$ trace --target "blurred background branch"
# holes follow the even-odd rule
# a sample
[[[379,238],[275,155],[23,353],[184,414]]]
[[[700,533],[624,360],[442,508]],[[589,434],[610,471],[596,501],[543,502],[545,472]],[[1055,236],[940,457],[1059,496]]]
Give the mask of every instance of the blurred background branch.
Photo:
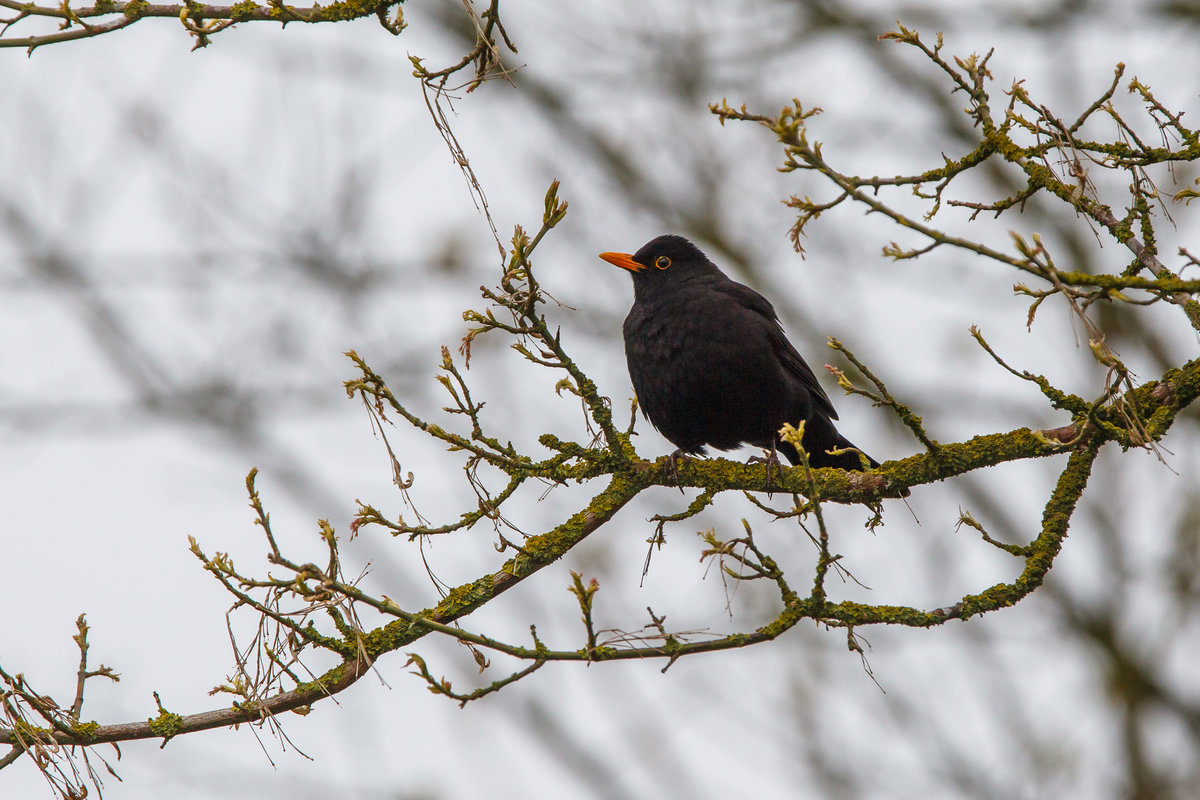
[[[225,629],[210,620],[221,595],[198,575],[183,535],[191,532],[240,557],[261,558],[261,545],[246,534],[240,476],[254,463],[280,499],[272,514],[292,530],[326,516],[343,531],[356,512],[352,497],[387,496],[389,466],[338,388],[349,346],[424,410],[441,404],[428,390],[440,346],[462,337],[456,314],[497,269],[489,230],[464,207],[463,179],[402,80],[413,68],[394,41],[438,64],[455,64],[478,40],[473,23],[453,4],[412,7],[404,37],[365,37],[353,25],[225,30],[200,60],[147,26],[6,65],[0,146],[5,162],[0,262],[6,368],[0,394],[12,592],[38,601],[0,611],[3,657],[70,696],[75,682],[74,619],[87,607],[94,658],[123,672],[120,693],[95,687],[85,713],[103,719],[155,717],[151,688],[171,707],[201,707],[204,688],[229,668]],[[942,31],[957,53],[997,48],[989,67],[1002,85],[1019,76],[1061,119],[1074,120],[1108,84],[1120,61],[1170,107],[1194,114],[1197,14],[1190,4],[1072,2],[963,9],[921,3],[882,13],[854,3],[743,2],[669,6],[505,4],[506,25],[523,50],[517,85],[485,83],[452,119],[502,229],[534,212],[546,182],[560,177],[574,210],[543,250],[545,288],[570,306],[582,366],[622,410],[629,394],[616,335],[629,288],[591,258],[671,229],[689,236],[738,277],[770,295],[805,354],[834,334],[923,416],[935,441],[986,429],[1057,425],[1036,388],[1005,383],[966,333],[976,323],[1006,360],[1081,394],[1097,364],[1085,345],[1073,357],[1041,346],[1078,335],[1072,314],[1047,303],[1026,335],[1027,296],[1002,299],[1011,275],[941,254],[891,265],[878,253],[896,234],[854,211],[829,211],[799,263],[784,236],[794,219],[777,201],[800,190],[772,172],[779,152],[760,135],[717,127],[706,106],[721,99],[772,110],[796,97],[826,110],[817,124],[826,155],[854,174],[880,175],[883,162],[916,167],[971,146],[972,122],[921,61],[875,41],[899,17],[922,31]],[[1147,457],[1102,457],[1047,589],[1023,608],[916,638],[873,630],[862,645],[882,694],[837,637],[797,628],[767,653],[719,655],[671,668],[551,670],[452,715],[444,702],[364,686],[290,731],[315,763],[246,746],[245,736],[180,738],[153,758],[125,759],[118,796],[452,797],[479,790],[641,796],[806,792],[832,797],[1046,796],[1189,798],[1200,779],[1194,724],[1198,553],[1197,412],[1188,408],[1172,428],[1166,468]],[[1032,464],[925,488],[913,507],[923,524],[842,537],[843,562],[877,594],[911,586],[911,603],[932,603],[1003,569],[1009,555],[953,528],[963,507],[998,541],[1017,544],[1036,523],[1046,477]],[[510,597],[548,638],[579,622],[553,619],[569,567],[600,580],[615,620],[650,606],[679,630],[703,627],[728,603],[739,624],[765,618],[767,597],[745,584],[732,595],[702,574],[690,537],[669,534],[641,579],[654,500],[623,510],[611,536],[590,538],[544,589],[532,582]],[[1157,376],[1196,352],[1191,327],[1106,301],[1091,308],[1108,345],[1136,376]],[[1025,206],[1060,270],[1096,275],[1129,265],[1124,248],[1103,247],[1075,217],[1034,196]],[[517,436],[529,417],[562,433],[578,419],[578,398],[532,406],[546,391],[481,358],[471,381],[527,402],[521,415],[485,408]],[[346,547],[373,566],[365,585],[395,587],[408,603],[428,577],[387,542],[364,536]],[[396,456],[426,476],[410,489],[426,513],[452,516],[457,466],[413,445]],[[910,448],[907,428],[851,399],[839,406],[852,431],[896,457]],[[479,573],[475,550],[444,539],[421,554],[449,582]],[[1023,173],[990,160],[968,186],[977,196],[1009,197],[1023,185]],[[522,508],[512,523],[536,528],[578,496],[567,485]],[[468,683],[475,660],[454,644],[422,655]],[[745,509],[720,500],[693,521],[697,529],[735,525]],[[769,526],[755,535],[803,564],[794,529]],[[21,795],[45,789],[19,763],[5,770],[3,791]],[[1183,165],[1158,186],[1163,196],[1192,185],[1197,171]],[[1188,244],[1163,225],[1160,260]],[[981,215],[975,230],[1006,243],[1007,229]],[[670,446],[640,428],[639,451],[665,453]],[[448,769],[446,753],[466,753],[473,769]],[[400,662],[380,678],[404,680]]]

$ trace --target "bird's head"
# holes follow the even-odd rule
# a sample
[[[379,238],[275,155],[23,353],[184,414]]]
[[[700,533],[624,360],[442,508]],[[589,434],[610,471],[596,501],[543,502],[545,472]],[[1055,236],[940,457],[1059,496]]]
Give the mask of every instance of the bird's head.
[[[684,237],[677,235],[661,235],[650,241],[633,254],[610,252],[600,253],[599,258],[631,272],[636,288],[681,284],[700,276],[719,275],[720,271],[697,247]]]

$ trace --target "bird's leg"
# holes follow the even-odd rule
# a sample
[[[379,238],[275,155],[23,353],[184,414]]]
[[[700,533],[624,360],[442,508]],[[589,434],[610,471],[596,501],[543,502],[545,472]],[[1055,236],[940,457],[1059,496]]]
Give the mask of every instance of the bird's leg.
[[[690,456],[681,449],[683,448],[678,448],[667,457],[667,465],[673,477],[677,487],[683,493],[683,488],[678,471],[678,465],[680,461],[690,461]]]
[[[753,456],[748,459],[748,463],[764,463],[766,471],[766,489],[769,498],[773,492],[773,486],[771,477],[773,468],[777,476],[782,477],[782,466],[779,460],[777,450],[774,442],[767,451],[768,455],[766,457],[758,456]]]

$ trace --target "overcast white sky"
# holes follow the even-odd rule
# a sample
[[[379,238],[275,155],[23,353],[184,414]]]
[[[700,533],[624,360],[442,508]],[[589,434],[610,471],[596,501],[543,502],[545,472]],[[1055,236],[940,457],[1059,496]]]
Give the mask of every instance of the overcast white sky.
[[[149,20],[102,39],[0,55],[0,498],[4,512],[5,601],[0,604],[0,665],[65,703],[75,686],[74,617],[88,613],[93,659],[122,673],[120,684],[92,686],[83,714],[107,724],[154,716],[153,690],[183,715],[221,704],[206,693],[230,671],[223,592],[186,549],[188,534],[252,572],[266,569],[242,483],[251,466],[284,546],[317,553],[316,518],[326,518],[345,536],[357,499],[400,513],[382,445],[340,382],[354,374],[341,352],[354,347],[425,415],[439,413],[433,377],[441,344],[456,345],[481,283],[496,281],[496,245],[426,112],[407,55],[448,62],[460,51],[422,6],[410,4],[411,28],[395,39],[370,22],[310,27],[241,24],[196,53],[177,23]],[[632,296],[627,277],[594,258],[599,250],[631,250],[667,229],[697,234],[714,214],[726,252],[709,254],[774,298],[797,345],[815,366],[832,360],[823,338],[835,335],[917,405],[938,439],[1067,421],[1044,408],[1034,388],[1003,375],[966,335],[972,323],[1011,361],[1092,396],[1101,378],[1061,306],[1044,309],[1031,335],[1010,272],[947,253],[895,266],[878,253],[899,232],[850,208],[821,219],[802,262],[789,249],[787,195],[822,191],[817,183],[774,171],[781,157],[766,134],[748,126],[718,126],[703,105],[723,98],[771,113],[794,96],[825,109],[814,130],[847,170],[894,172],[930,169],[953,143],[915,85],[866,54],[896,45],[812,27],[812,19],[781,4],[585,4],[570,8],[514,1],[503,5],[522,80],[565,97],[563,118],[544,116],[525,93],[496,82],[455,102],[454,127],[481,180],[502,238],[539,221],[546,185],[557,177],[572,211],[534,259],[545,287],[568,307],[547,310],[623,419],[630,394],[618,326]],[[837,796],[839,780],[863,797],[1121,796],[1120,733],[1089,646],[1064,635],[1048,601],[1035,597],[1013,610],[935,631],[868,630],[875,685],[839,633],[807,627],[761,649],[683,660],[663,676],[656,664],[557,665],[462,711],[407,675],[399,652],[348,692],[285,724],[291,745],[246,728],[126,745],[106,797],[275,798]],[[683,509],[678,493],[662,491],[629,508],[576,552],[471,619],[470,628],[520,639],[530,623],[563,648],[582,644],[567,569],[601,578],[598,618],[606,627],[639,627],[649,605],[679,628],[748,629],[770,608],[756,587],[739,587],[729,608],[723,584],[699,562],[698,528],[735,529],[751,509],[734,499],[673,531],[642,582],[649,515]],[[1019,26],[1020,3],[946,17],[940,3],[906,8],[905,22],[939,21],[953,54],[992,48],[996,92],[1021,75],[1031,93],[1071,117],[1107,86],[1115,61],[1155,88],[1166,105],[1198,115],[1196,30],[1114,2],[1057,29]],[[1056,462],[1002,467],[976,481],[921,488],[872,536],[859,509],[831,510],[838,550],[871,591],[839,585],[840,596],[938,607],[1014,575],[1012,560],[953,527],[961,506],[1034,531]],[[1155,570],[1178,555],[1170,532],[1185,509],[1156,501],[1198,484],[1194,448],[1172,445],[1168,468],[1144,453],[1103,455],[1095,489],[1141,542],[1115,569],[1098,535],[1103,516],[1083,511],[1055,574],[1059,592],[1100,599],[1121,579],[1135,586],[1120,614],[1179,695],[1198,703],[1196,621],[1166,622]],[[531,448],[542,429],[581,437],[577,402],[550,394],[553,381],[485,342],[467,375],[494,425]],[[370,530],[343,550],[375,590],[417,606],[435,599],[415,547]],[[439,521],[465,510],[459,463],[408,430],[391,433],[423,513]],[[833,391],[846,434],[883,461],[919,449],[882,411]],[[428,547],[437,574],[453,585],[501,564],[488,529]],[[532,492],[513,513],[531,531],[576,511],[584,488]],[[627,148],[654,193],[633,197],[586,139],[589,131]],[[801,531],[757,520],[762,537],[802,578],[813,553]],[[416,650],[463,688],[475,680],[471,656],[456,646],[423,642]],[[0,798],[51,796],[35,769],[23,762],[0,772]],[[1149,738],[1164,762],[1195,760],[1189,736],[1167,722]],[[1173,358],[1195,354],[1195,334],[1170,316],[1152,326]],[[857,4],[857,13],[884,33],[898,14],[889,4]],[[650,458],[671,447],[643,422],[638,447]],[[1012,219],[968,229],[1003,246]],[[1183,242],[1194,228],[1195,207],[1174,209]],[[1154,359],[1134,350],[1130,365],[1151,379]],[[1097,257],[1121,265],[1128,256],[1110,244]],[[695,98],[678,93],[696,75]]]

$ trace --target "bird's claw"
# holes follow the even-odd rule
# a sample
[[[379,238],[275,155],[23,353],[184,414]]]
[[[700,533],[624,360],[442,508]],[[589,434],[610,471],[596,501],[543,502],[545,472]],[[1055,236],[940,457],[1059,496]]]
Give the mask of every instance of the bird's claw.
[[[769,497],[773,494],[772,473],[773,468],[775,473],[782,480],[782,466],[779,460],[777,451],[775,447],[770,447],[767,457],[759,456],[751,456],[746,463],[762,463],[765,465],[766,477],[766,483],[765,490]]]
[[[690,460],[690,456],[682,451],[682,449],[677,449],[667,457],[667,465],[677,487],[683,493],[683,488],[678,471],[678,465],[681,460],[685,462]]]

